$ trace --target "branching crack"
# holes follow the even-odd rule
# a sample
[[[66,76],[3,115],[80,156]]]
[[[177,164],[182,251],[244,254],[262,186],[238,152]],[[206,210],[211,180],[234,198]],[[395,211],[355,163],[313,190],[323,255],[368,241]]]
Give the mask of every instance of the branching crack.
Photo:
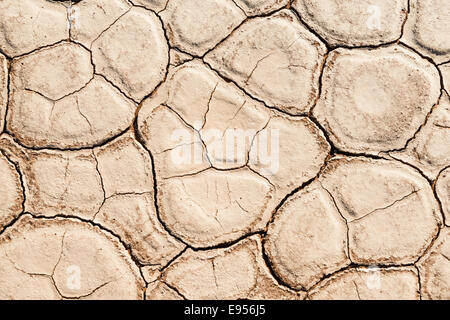
[[[353,282],[357,295],[359,300],[362,300],[360,295],[358,287],[355,281],[353,279],[352,283]]]
[[[94,134],[93,127],[90,121],[85,114],[84,115],[80,108],[79,104],[78,97],[76,97],[76,101],[77,109],[81,116],[85,119],[88,124],[90,128],[90,131],[92,135]]]
[[[332,200],[334,206],[339,214],[343,220],[346,226],[346,239],[347,244],[346,248],[347,252],[347,257],[348,257],[350,261],[352,261],[351,257],[350,242],[350,236],[349,223],[348,221],[342,213],[339,208],[335,199],[333,195],[328,189],[324,187],[322,183],[318,180],[321,187],[325,190]]]
[[[203,122],[200,131],[203,129],[206,124],[207,118],[207,114],[209,113],[210,109],[210,104],[212,100],[217,88],[219,83],[217,82],[214,87],[210,95],[207,105],[207,109],[205,113],[204,112]]]
[[[168,288],[172,290],[182,298],[185,300],[188,300],[176,287],[170,284],[165,281],[162,281],[162,283],[166,285]]]
[[[98,209],[94,215],[92,219],[93,222],[105,203],[107,199],[104,184],[103,178],[99,169],[99,165],[98,160],[95,154],[94,150],[92,150],[92,156],[95,162],[95,168],[99,177],[100,183],[102,189],[103,195],[103,200],[101,204]]]

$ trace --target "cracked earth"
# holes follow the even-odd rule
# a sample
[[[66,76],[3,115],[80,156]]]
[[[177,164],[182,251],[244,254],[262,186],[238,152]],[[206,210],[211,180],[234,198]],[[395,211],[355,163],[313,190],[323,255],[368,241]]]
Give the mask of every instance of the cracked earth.
[[[47,0],[0,0],[0,299],[450,299],[450,1],[444,0],[105,0],[55,1]]]

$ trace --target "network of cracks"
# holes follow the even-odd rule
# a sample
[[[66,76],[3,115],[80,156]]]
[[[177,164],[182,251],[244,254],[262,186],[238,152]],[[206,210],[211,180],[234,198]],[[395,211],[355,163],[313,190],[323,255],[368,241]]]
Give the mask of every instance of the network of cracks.
[[[84,0],[78,2],[41,0],[5,0],[0,3],[0,213],[0,298],[10,299],[450,299],[450,69],[450,3],[445,0],[348,1],[276,0]],[[246,132],[238,153],[225,153],[230,133]],[[263,150],[269,135],[272,150]]]

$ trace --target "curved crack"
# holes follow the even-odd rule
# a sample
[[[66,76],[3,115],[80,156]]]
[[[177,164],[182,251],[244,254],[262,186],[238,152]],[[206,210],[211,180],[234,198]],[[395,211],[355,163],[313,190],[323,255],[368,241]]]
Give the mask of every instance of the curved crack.
[[[180,239],[172,234],[165,224],[160,220],[159,211],[157,200],[157,182],[154,161],[152,153],[148,150],[143,139],[140,135],[137,124],[137,118],[135,117],[134,121],[130,128],[134,133],[136,139],[150,155],[153,175],[154,201],[158,219],[165,230],[168,234],[182,243],[185,244],[185,248],[159,270],[163,271],[182,255],[188,248],[190,248],[196,251],[210,250],[222,248],[227,248],[247,238],[256,234],[261,235],[263,242],[264,242],[267,230],[275,215],[279,208],[284,204],[287,199],[299,191],[305,188],[319,177],[324,167],[326,166],[330,156],[339,154],[347,156],[366,157],[374,159],[386,159],[382,157],[368,154],[357,154],[341,151],[335,147],[329,138],[328,133],[315,118],[310,115],[321,95],[322,83],[322,77],[327,58],[325,54],[321,68],[319,80],[319,92],[313,105],[308,114],[302,115],[290,115],[293,116],[307,116],[319,129],[324,135],[328,143],[331,147],[330,153],[316,176],[295,189],[284,197],[276,207],[273,212],[270,220],[263,231],[259,231],[247,234],[234,241],[229,242],[215,246],[202,248],[193,248],[186,244]],[[107,198],[106,195],[102,177],[98,168],[98,162],[95,156],[93,149],[104,145],[116,139],[129,130],[129,128],[116,136],[109,139],[105,142],[90,147],[80,148],[69,148],[65,149],[53,148],[36,148],[23,146],[19,142],[18,144],[25,148],[33,150],[51,150],[68,151],[88,149],[92,149],[92,153],[96,163],[96,169],[99,175],[104,196],[104,201],[109,198],[118,195],[118,193]],[[259,99],[254,98],[232,80],[228,79],[223,76],[204,61],[204,56],[208,53],[213,50],[232,35],[234,31],[238,29],[244,23],[250,19],[250,18],[245,19],[229,33],[229,35],[223,39],[213,48],[209,50],[201,57],[204,63],[222,79],[233,84],[251,98],[264,104],[267,108],[276,110],[283,113],[289,114],[275,107],[267,106],[265,102]],[[129,253],[132,259],[140,269],[143,265],[137,261],[134,257],[129,246],[124,243],[119,236],[97,223],[74,216],[57,215],[52,217],[46,217],[32,216],[38,219],[67,218],[73,218],[93,225],[98,227],[104,231],[109,233],[119,240]],[[422,57],[430,61],[437,67],[437,65],[429,58],[422,55],[415,50],[405,45],[399,41],[403,34],[403,30],[407,20],[410,8],[408,0],[408,11],[402,24],[400,39],[391,42],[376,46],[362,46],[358,48],[376,48],[384,46],[391,45],[395,43],[399,43],[414,51]],[[20,177],[23,195],[22,213],[8,225],[4,229],[0,231],[0,235],[10,226],[11,226],[25,214],[25,189],[22,174],[17,164],[11,161],[15,165]],[[97,74],[103,78],[121,92],[124,96],[138,104],[136,115],[137,115],[144,100],[151,96],[167,79],[168,67],[164,79],[155,89],[155,90],[139,102],[135,101],[122,92],[121,90],[102,75]],[[303,21],[296,11],[291,9],[294,13],[299,21],[301,23],[312,33],[326,45],[328,51],[332,49],[323,38],[322,38]],[[294,290],[280,281],[273,270],[267,256],[264,252],[264,243],[263,245],[263,257],[266,264],[276,281],[279,285],[284,286],[292,290]],[[421,190],[414,190],[409,194],[395,201],[391,204],[385,207],[376,209],[360,218],[356,219],[357,220],[361,219],[374,212],[388,208],[416,193]],[[351,263],[351,264],[335,272],[325,276],[314,285],[309,291],[310,291],[316,286],[324,280],[339,272],[352,268],[365,265],[358,265]],[[24,54],[13,57],[15,59],[63,42],[67,40],[62,40],[50,45],[41,47]],[[348,222],[342,215],[337,206],[335,200],[329,191],[324,188],[332,199],[336,208],[346,222],[347,226],[347,246],[349,245],[348,236]],[[433,107],[426,117],[425,121],[417,131],[412,138],[409,139],[404,148],[406,148],[410,140],[414,139],[416,135],[426,123],[428,121],[428,117],[433,110],[434,106]],[[132,7],[131,7],[118,18],[94,40],[91,44],[95,41],[125,14],[130,11]],[[419,290],[421,295],[421,282],[419,270],[415,264],[408,264],[399,266],[414,266],[418,272]],[[178,289],[168,284],[163,281],[163,283],[173,290],[184,299],[187,299],[184,295],[180,293]],[[81,296],[73,299],[85,297],[90,295],[109,283],[109,281],[99,286],[86,296]],[[208,109],[204,116],[204,121],[202,129],[206,122],[206,116],[209,110],[209,103],[211,100],[217,85],[216,85],[208,103]],[[159,15],[157,15],[161,22],[167,42],[169,43],[165,27]],[[443,213],[440,201],[436,194],[434,186],[434,180],[433,187],[434,195],[439,203],[442,214]],[[261,17],[270,15],[285,8],[280,8],[279,10],[273,11],[266,15],[263,15],[252,17],[253,18]],[[10,62],[8,65],[8,99],[9,97],[9,84],[10,78],[9,74]],[[250,78],[260,62],[262,60],[259,60],[248,78]],[[419,169],[410,164],[404,163],[411,167],[412,167],[424,175]],[[441,84],[443,89],[443,78],[440,70]],[[357,285],[354,283],[359,299],[360,297]],[[87,121],[91,125],[89,121],[81,112],[78,107],[79,112]],[[132,3],[132,6],[144,8],[150,10],[146,8]],[[12,136],[15,142],[17,142],[13,134],[6,132],[11,136]],[[172,46],[169,48],[173,48],[182,52],[184,51]],[[426,251],[433,245],[434,241],[432,241]],[[435,238],[436,240],[439,235],[439,230]],[[258,174],[260,174],[250,168],[249,169]],[[348,256],[350,256],[350,252],[348,247]],[[170,1],[166,1],[166,8],[169,2]],[[200,172],[210,169],[210,167],[201,171]],[[242,10],[233,0],[236,6]],[[252,141],[252,145],[256,136],[256,134]],[[204,145],[204,143],[200,135],[200,139]],[[69,38],[71,37],[69,27]],[[194,129],[199,135],[201,133]],[[263,177],[272,185],[268,179]],[[390,265],[386,267],[397,267]],[[5,122],[5,132],[6,130],[6,120]],[[1,149],[1,153],[6,156]],[[416,261],[420,260],[424,254]],[[354,49],[359,47],[350,47]],[[8,113],[8,107],[5,112]],[[261,131],[267,126],[268,121],[266,125]],[[214,270],[214,262],[212,261]],[[55,284],[56,291],[58,289]],[[392,160],[396,161],[403,162],[398,160]],[[94,75],[96,74],[94,68]],[[429,179],[426,180],[431,183]],[[28,89],[24,90],[33,91]],[[65,298],[62,294],[61,297]],[[249,152],[250,154],[251,146]],[[229,170],[234,170],[234,168]]]
[[[349,222],[351,223],[361,220],[370,215],[378,211],[381,211],[391,207],[400,202],[408,198],[413,195],[418,193],[421,189],[417,190],[414,190],[408,194],[399,199],[396,200],[384,207],[378,208],[377,208],[366,214],[353,220]]]

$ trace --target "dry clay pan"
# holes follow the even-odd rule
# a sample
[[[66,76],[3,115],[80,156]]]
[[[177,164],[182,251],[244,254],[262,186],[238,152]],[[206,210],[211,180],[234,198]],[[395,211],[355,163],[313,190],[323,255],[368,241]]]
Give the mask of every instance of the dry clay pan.
[[[30,0],[1,0],[0,13],[0,299],[294,299],[450,299],[450,2],[445,0],[92,0],[70,1]]]

